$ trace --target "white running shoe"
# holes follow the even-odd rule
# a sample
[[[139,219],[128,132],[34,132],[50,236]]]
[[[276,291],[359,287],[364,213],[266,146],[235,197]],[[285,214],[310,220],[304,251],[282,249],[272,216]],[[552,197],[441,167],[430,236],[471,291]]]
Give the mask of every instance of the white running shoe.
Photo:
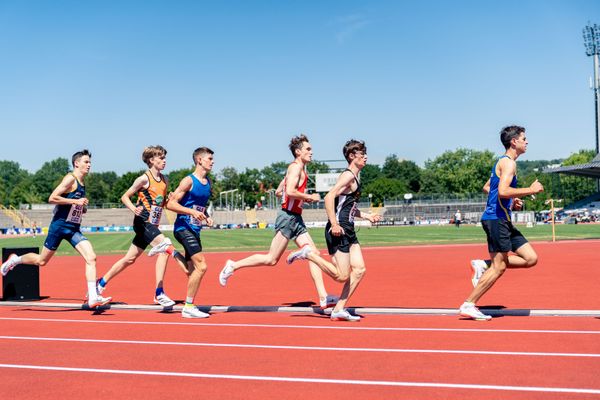
[[[100,295],[98,295],[93,298],[88,298],[88,305],[90,309],[106,305],[107,304],[112,300],[112,297],[103,297]]]
[[[7,261],[2,264],[1,268],[1,272],[3,276],[6,276],[8,272],[12,270],[15,266],[19,264],[19,262],[17,262],[18,256],[15,254],[11,254],[7,260]]]
[[[473,287],[476,287],[480,279],[489,267],[485,261],[483,260],[475,259],[477,260],[471,260],[471,263],[470,261],[472,272],[473,272],[471,280],[472,280]]]
[[[154,298],[154,302],[164,307],[171,307],[175,305],[175,302],[171,299],[164,293],[164,292]]]
[[[208,318],[210,315],[201,311],[195,306],[184,306],[181,313],[183,318]]]
[[[339,297],[334,295],[330,295],[328,294],[325,299],[321,299],[319,300],[321,309],[325,309],[330,307],[334,307],[337,303],[339,301]]]
[[[312,250],[310,246],[311,245],[305,245],[300,249],[291,253],[290,254],[287,259],[287,264],[292,264],[294,261],[306,259],[309,254],[310,254]]]
[[[490,315],[483,314],[475,305],[474,303],[466,302],[461,305],[459,311],[459,315],[463,317],[472,318],[470,319],[485,321],[493,319]]]
[[[148,251],[148,256],[152,257],[153,256],[158,254],[165,253],[168,248],[172,245],[172,243],[169,238],[164,238],[164,240],[159,244],[150,249],[149,253]]]
[[[338,312],[332,312],[330,318],[331,320],[338,321],[346,321],[355,322],[360,321],[361,317],[359,316],[354,316],[349,313],[346,309],[344,309]]]
[[[227,260],[226,264],[222,270],[219,275],[219,282],[222,286],[226,286],[227,282],[227,281],[234,273],[233,267],[234,261],[232,260]]]

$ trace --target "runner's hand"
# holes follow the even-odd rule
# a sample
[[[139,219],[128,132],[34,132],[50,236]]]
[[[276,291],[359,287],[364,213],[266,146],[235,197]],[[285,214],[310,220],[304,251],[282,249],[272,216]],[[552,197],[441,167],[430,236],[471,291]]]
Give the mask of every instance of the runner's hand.
[[[142,213],[144,209],[143,210],[143,206],[139,206],[135,208],[134,213],[135,215],[140,216],[141,216]]]
[[[514,201],[513,206],[513,210],[518,211],[522,209],[523,205],[523,200],[519,198],[515,198]]]
[[[208,217],[207,219],[206,217],[206,222],[207,226],[212,227],[214,224],[214,222],[212,218]]]
[[[333,225],[330,229],[330,233],[334,236],[340,236],[344,234],[345,233],[343,228],[340,225],[336,224],[337,225]]]

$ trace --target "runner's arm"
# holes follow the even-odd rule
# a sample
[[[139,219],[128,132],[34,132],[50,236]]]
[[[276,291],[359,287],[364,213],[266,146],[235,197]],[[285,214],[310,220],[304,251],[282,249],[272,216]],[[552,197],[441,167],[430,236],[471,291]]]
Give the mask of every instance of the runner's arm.
[[[149,184],[149,180],[146,174],[145,174],[138,177],[134,182],[130,188],[122,195],[121,200],[124,205],[131,211],[138,216],[140,213],[142,208],[141,206],[137,207],[132,203],[131,198],[134,194],[138,192]]]
[[[48,201],[50,204],[63,205],[75,205],[75,204],[84,206],[88,204],[87,198],[73,199],[66,198],[61,196],[63,194],[72,191],[75,184],[75,178],[72,174],[67,174],[63,179],[60,184],[56,187],[49,197]]]

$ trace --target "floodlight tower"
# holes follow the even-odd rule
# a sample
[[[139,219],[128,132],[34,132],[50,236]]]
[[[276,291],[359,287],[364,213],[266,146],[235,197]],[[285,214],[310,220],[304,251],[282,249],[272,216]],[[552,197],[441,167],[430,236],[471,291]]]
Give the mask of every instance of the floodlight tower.
[[[595,122],[596,144],[596,154],[600,153],[600,135],[599,128],[600,106],[599,98],[600,94],[600,79],[599,66],[600,44],[600,25],[589,23],[583,30],[583,35],[586,51],[586,55],[593,57],[593,64],[594,68],[593,81],[591,87],[594,92],[595,102]]]

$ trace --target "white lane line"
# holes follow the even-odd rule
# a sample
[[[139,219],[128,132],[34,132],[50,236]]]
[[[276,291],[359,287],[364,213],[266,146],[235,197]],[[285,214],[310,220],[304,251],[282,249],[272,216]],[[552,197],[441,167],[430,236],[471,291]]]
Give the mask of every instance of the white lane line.
[[[349,385],[387,386],[398,387],[442,388],[457,389],[512,391],[589,394],[600,394],[600,389],[523,386],[482,385],[474,384],[459,384],[435,382],[414,382],[392,381],[364,380],[340,379],[309,378],[242,375],[195,373],[160,371],[83,368],[77,368],[53,366],[9,364],[0,364],[0,368],[43,370],[70,372],[132,375],[161,376],[213,379],[222,379],[256,381],[290,382],[299,383],[319,383]]]
[[[64,338],[13,336],[0,336],[0,340],[50,341],[60,342],[122,344],[135,345],[156,345],[179,346],[206,347],[237,348],[264,349],[291,350],[314,351],[351,352],[367,352],[400,353],[439,354],[482,355],[505,356],[521,356],[568,357],[600,358],[600,354],[594,353],[571,353],[537,352],[499,351],[469,350],[426,349],[371,348],[362,347],[331,347],[309,346],[272,345],[250,344],[224,343],[188,342],[127,340],[105,339]]]
[[[595,335],[600,334],[600,331],[594,330],[556,330],[522,329],[498,329],[456,328],[430,328],[408,327],[379,327],[349,326],[350,325],[340,326],[344,322],[334,322],[338,325],[325,325],[321,326],[307,325],[273,324],[227,323],[183,322],[134,321],[113,321],[92,319],[88,320],[76,319],[40,318],[8,317],[0,317],[0,321],[22,321],[39,322],[72,323],[109,324],[140,325],[177,326],[190,326],[223,328],[221,327],[246,328],[287,329],[312,329],[362,331],[384,331],[407,332],[451,332],[480,333],[484,332],[491,333],[522,333],[545,334],[588,334]],[[476,322],[479,324],[484,324],[487,322]]]

